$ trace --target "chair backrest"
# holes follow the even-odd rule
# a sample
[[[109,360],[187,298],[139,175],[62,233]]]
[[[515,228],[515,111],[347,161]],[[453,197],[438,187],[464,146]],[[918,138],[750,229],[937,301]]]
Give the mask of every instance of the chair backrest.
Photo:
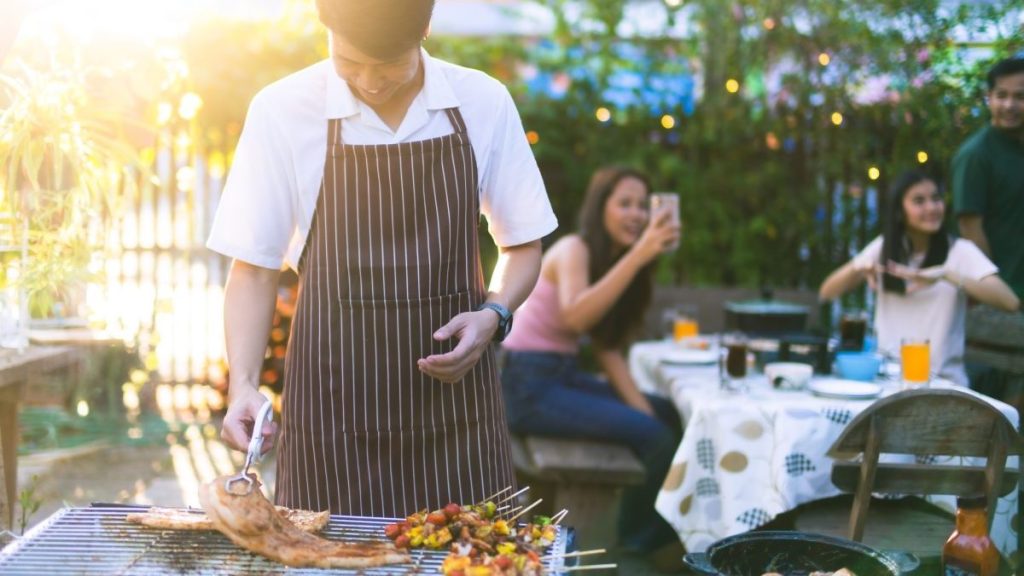
[[[1007,417],[985,399],[963,390],[922,388],[900,392],[875,402],[850,422],[830,449],[829,455],[837,459],[833,464],[832,481],[839,489],[855,493],[850,520],[849,537],[858,542],[862,537],[872,492],[911,494],[947,494],[961,496],[985,496],[990,522],[995,509],[997,497],[1012,490],[1020,475],[1004,473],[1008,454],[1021,454],[1021,437]],[[880,463],[880,454],[904,454],[924,456],[986,457],[984,468],[972,465]],[[838,460],[863,454],[860,462]]]
[[[1020,454],[1020,440],[1012,422],[991,403],[968,392],[954,389],[918,388],[897,393],[876,402],[856,416],[846,427],[828,453],[834,458],[844,458],[864,452],[873,426],[879,438],[877,452],[920,455],[971,456],[989,456],[992,452],[994,440],[1004,440],[1007,454]]]

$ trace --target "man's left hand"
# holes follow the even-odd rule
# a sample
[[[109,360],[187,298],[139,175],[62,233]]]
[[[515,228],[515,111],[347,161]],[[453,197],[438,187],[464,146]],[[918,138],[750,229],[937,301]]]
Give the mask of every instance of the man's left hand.
[[[424,373],[447,383],[458,382],[474,367],[489,344],[498,325],[498,315],[490,309],[459,314],[433,334],[435,341],[443,341],[453,337],[458,339],[457,345],[450,352],[428,356],[417,361],[418,368]]]

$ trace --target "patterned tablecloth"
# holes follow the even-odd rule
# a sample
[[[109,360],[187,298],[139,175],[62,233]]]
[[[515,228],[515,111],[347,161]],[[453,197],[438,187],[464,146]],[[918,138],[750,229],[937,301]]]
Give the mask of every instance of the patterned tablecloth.
[[[874,401],[819,398],[806,392],[774,391],[762,375],[749,377],[750,391],[738,394],[718,390],[718,368],[713,365],[673,365],[661,361],[674,355],[674,344],[665,342],[640,342],[630,351],[630,367],[640,388],[672,397],[684,419],[685,433],[655,507],[675,528],[688,551],[700,552],[719,539],[761,526],[781,513],[809,501],[831,497],[841,493],[830,481],[832,460],[825,454],[852,418]],[[999,500],[992,528],[992,538],[1004,554],[1010,555],[1017,548],[1017,536],[1010,523],[1017,512],[1017,490]],[[955,510],[955,497],[930,495],[926,499],[951,512]],[[1018,421],[1017,411],[1005,403],[987,398],[1016,425]],[[886,387],[883,395],[896,392],[898,387]]]

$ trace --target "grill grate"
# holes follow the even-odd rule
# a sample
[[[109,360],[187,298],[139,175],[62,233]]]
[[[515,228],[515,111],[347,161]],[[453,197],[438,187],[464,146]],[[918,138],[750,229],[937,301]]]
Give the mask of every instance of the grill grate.
[[[75,507],[59,510],[0,553],[0,575],[143,575],[164,574],[213,575],[326,574],[367,576],[437,574],[446,552],[417,550],[411,552],[412,563],[361,570],[290,568],[244,550],[218,532],[159,530],[128,523],[125,519],[127,513],[147,510],[146,507]],[[383,527],[396,519],[344,516],[331,516],[330,524],[320,535],[333,540],[358,541],[384,541]],[[551,553],[566,551],[567,531],[560,528]],[[547,562],[548,573],[558,574],[564,566],[562,558]]]

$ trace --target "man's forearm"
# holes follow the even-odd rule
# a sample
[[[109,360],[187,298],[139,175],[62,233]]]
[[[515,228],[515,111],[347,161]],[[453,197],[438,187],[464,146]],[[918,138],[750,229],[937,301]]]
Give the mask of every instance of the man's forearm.
[[[489,287],[488,300],[499,303],[513,311],[523,303],[532,291],[539,276],[542,252],[540,239],[529,243],[511,247],[499,248],[499,255]]]
[[[240,387],[257,388],[272,323],[278,283],[279,271],[258,267],[236,260],[232,265],[226,286],[224,308],[226,349],[230,372],[229,396],[236,394]]]

